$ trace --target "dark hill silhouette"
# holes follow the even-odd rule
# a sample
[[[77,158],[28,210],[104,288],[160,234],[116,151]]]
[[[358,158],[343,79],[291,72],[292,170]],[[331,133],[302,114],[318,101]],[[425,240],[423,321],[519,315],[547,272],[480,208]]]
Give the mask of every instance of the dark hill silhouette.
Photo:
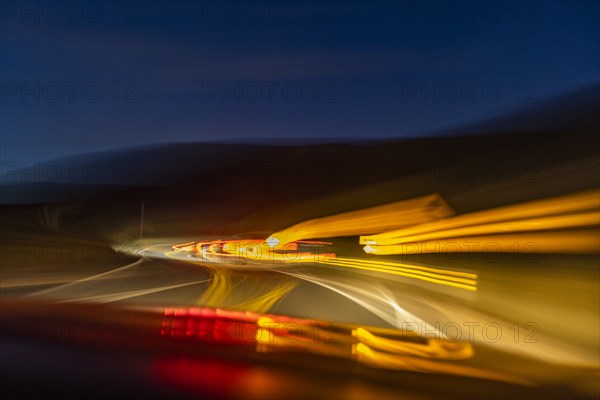
[[[18,170],[3,176],[0,199],[3,204],[36,204],[53,203],[60,207],[77,204],[77,212],[68,211],[71,226],[75,229],[94,219],[94,232],[106,223],[132,226],[138,222],[140,201],[147,205],[148,231],[154,230],[156,234],[175,231],[200,232],[207,229],[214,233],[281,228],[304,219],[378,204],[438,191],[460,212],[484,208],[598,186],[598,120],[595,107],[598,97],[592,89],[529,107],[523,111],[457,129],[452,133],[440,131],[440,136],[391,140],[297,145],[260,144],[190,143],[164,144],[65,157],[39,166],[23,178]],[[52,172],[53,181],[43,180]],[[547,125],[534,125],[535,120]],[[559,114],[556,107],[566,109]]]

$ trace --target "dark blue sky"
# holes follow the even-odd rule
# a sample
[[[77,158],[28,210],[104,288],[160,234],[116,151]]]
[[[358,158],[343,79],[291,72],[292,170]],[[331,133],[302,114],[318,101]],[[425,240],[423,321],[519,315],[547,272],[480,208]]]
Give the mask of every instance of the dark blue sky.
[[[400,137],[434,132],[438,128],[475,119],[497,109],[515,108],[600,81],[600,9],[598,1],[492,1],[318,2],[264,1],[254,2],[239,1],[157,2],[3,2],[1,8],[1,152],[3,161],[29,163],[72,153],[160,142],[266,138],[285,139],[310,137],[351,138]]]

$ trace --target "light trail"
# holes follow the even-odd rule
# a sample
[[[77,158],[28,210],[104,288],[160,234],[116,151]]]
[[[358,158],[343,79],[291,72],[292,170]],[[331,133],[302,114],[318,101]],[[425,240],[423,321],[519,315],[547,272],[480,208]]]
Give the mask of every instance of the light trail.
[[[383,339],[373,335],[363,328],[352,330],[352,334],[359,341],[352,343],[349,347],[344,337],[344,333],[336,332],[336,341],[332,343],[314,340],[302,339],[295,336],[291,338],[286,333],[278,334],[268,326],[264,327],[259,324],[256,336],[257,345],[256,351],[262,353],[302,352],[323,356],[354,360],[371,368],[406,371],[412,371],[422,373],[460,376],[512,383],[527,386],[534,386],[533,381],[510,374],[457,363],[448,363],[440,360],[454,361],[468,359],[473,356],[473,349],[470,343],[453,343],[445,341],[441,345],[420,344],[391,339]],[[379,349],[363,343],[363,341],[374,343]],[[391,351],[384,351],[382,346]],[[276,321],[269,318],[269,322]]]
[[[557,231],[478,236],[454,238],[445,240],[436,240],[414,243],[406,243],[395,245],[366,245],[364,251],[371,254],[380,255],[407,254],[468,252],[497,253],[595,253],[600,252],[600,231],[591,230]]]
[[[327,277],[314,275],[296,268],[274,268],[265,264],[263,269],[296,277],[326,288],[347,298],[400,330],[412,325],[418,326],[417,335],[434,335],[439,338],[446,338],[443,330],[437,329],[437,323],[442,317],[442,324],[446,323],[471,324],[475,322],[480,325],[492,324],[499,327],[504,332],[511,332],[510,336],[504,334],[498,343],[489,343],[481,331],[476,331],[472,339],[479,346],[491,347],[496,350],[512,353],[550,362],[590,366],[596,365],[585,351],[575,347],[570,347],[564,342],[551,336],[543,336],[539,343],[524,345],[513,341],[512,332],[514,321],[497,318],[492,320],[485,314],[471,313],[467,308],[448,302],[448,298],[434,298],[432,302],[427,302],[427,296],[422,297],[417,290],[403,291],[391,291],[378,282],[369,280],[366,276],[349,278],[341,275]],[[477,274],[422,266],[404,264],[401,268],[408,267],[413,269],[410,273],[417,275],[422,272],[441,275],[441,280],[445,281],[449,278],[460,278],[474,281],[471,289],[464,292],[474,292],[477,288]],[[384,273],[399,267],[398,263],[387,261],[375,261],[347,258],[333,260],[343,262],[354,261],[368,267],[376,268],[379,272]],[[366,347],[375,351],[376,359],[370,362],[392,362],[386,368],[397,369],[393,360],[387,360],[387,351],[381,351],[370,342]],[[264,351],[272,352],[288,351],[281,341],[282,346],[264,343]],[[304,349],[288,349],[292,351],[305,351],[320,352],[321,346],[309,346]],[[458,291],[453,292],[437,290],[434,296],[440,293],[451,295],[458,295]],[[236,307],[240,304],[229,301],[218,306]],[[325,349],[323,354],[333,355],[338,350]],[[442,288],[447,285],[438,284],[430,286],[433,291],[436,285]],[[463,332],[460,340],[466,340]],[[379,357],[379,353],[383,353],[384,358]],[[395,280],[404,284],[407,281]],[[390,277],[398,275],[388,273]],[[338,265],[343,268],[348,266]]]
[[[275,304],[288,294],[297,286],[298,282],[287,279],[272,288],[267,288],[267,284],[263,283],[262,287],[257,290],[258,293],[247,290],[236,292],[239,298],[243,292],[244,301],[238,302],[232,298],[233,289],[237,285],[232,282],[232,277],[233,271],[222,268],[207,268],[211,271],[212,279],[208,288],[195,303],[200,306],[211,307],[222,307],[227,303],[229,308],[236,310],[240,310],[249,312],[264,313],[268,312]],[[244,280],[250,277],[244,276]]]
[[[242,240],[220,240],[193,242],[172,245],[173,252],[185,252],[194,254],[197,258],[205,262],[221,263],[225,262],[238,263],[255,262],[278,263],[299,263],[315,261],[322,258],[335,257],[335,253],[327,248],[332,246],[330,242],[308,241],[298,241],[282,245],[270,246],[264,240],[248,239]]]
[[[233,307],[235,309],[259,313],[265,313],[271,310],[272,307],[280,300],[292,291],[298,284],[298,282],[290,280],[278,285],[266,293],[250,299]]]
[[[410,236],[455,228],[516,220],[556,215],[600,210],[600,190],[591,190],[586,192],[553,198],[533,201],[460,215],[441,220],[370,236],[362,236],[360,243],[365,244],[382,239]]]
[[[257,352],[265,353],[302,352],[323,356],[354,360],[368,367],[382,369],[419,372],[420,373],[452,375],[506,382],[527,386],[534,386],[532,381],[509,374],[457,363],[450,363],[427,359],[430,355],[388,353],[384,351],[376,350],[361,342],[355,343],[348,346],[343,340],[338,343],[328,343],[312,340],[292,340],[284,335],[280,336],[275,334],[272,330],[265,328],[259,328],[257,332]],[[460,350],[451,356],[459,356],[463,359],[472,357],[472,346],[468,343],[458,343],[456,347]],[[391,339],[385,339],[389,342],[394,342],[394,347],[407,346],[407,347],[420,345],[407,342],[401,343]],[[456,360],[460,358],[448,358],[448,360]]]
[[[391,245],[405,243],[413,243],[458,237],[478,235],[505,234],[515,232],[519,232],[536,231],[593,226],[598,225],[600,220],[600,213],[596,212],[586,213],[546,217],[542,218],[528,219],[471,226],[424,233],[387,239],[367,240],[361,238],[361,243],[365,243],[371,245]]]
[[[477,275],[464,273],[459,273],[475,279],[452,276],[452,271],[447,271],[424,267],[413,268],[413,266],[407,264],[393,263],[376,264],[358,259],[327,259],[319,262],[326,264],[358,269],[381,273],[397,275],[420,280],[432,283],[473,291],[477,291]],[[426,270],[443,272],[439,273],[426,272]]]
[[[272,246],[285,244],[301,239],[314,238],[324,238],[340,236],[352,236],[364,234],[375,233],[406,226],[415,225],[447,217],[455,213],[438,194],[433,194],[416,198],[368,208],[305,221],[270,235],[265,241]]]
[[[320,286],[339,294],[347,298],[386,322],[391,326],[401,329],[407,323],[415,323],[426,328],[428,332],[434,332],[441,337],[446,336],[436,328],[399,305],[393,293],[386,287],[378,281],[361,278],[359,279],[342,277],[330,278],[317,276],[298,271],[279,269],[273,271],[292,276]]]
[[[362,343],[359,343],[353,346],[352,352],[355,359],[364,364],[373,368],[392,369],[404,371],[412,371],[424,373],[444,374],[449,375],[470,377],[518,384],[532,387],[533,383],[529,380],[511,375],[470,366],[453,363],[445,363],[409,356],[402,356],[375,350]]]
[[[180,284],[138,290],[107,294],[71,299],[64,300],[59,302],[84,302],[107,303],[142,296],[159,292],[208,282],[210,280],[200,280],[198,281],[188,282]]]
[[[398,263],[389,261],[377,260],[357,259],[341,258],[341,257],[334,260],[347,261],[352,261],[372,265],[386,267],[390,267],[397,268],[395,267],[407,268],[413,270],[423,271],[441,274],[467,278],[473,279],[477,279],[478,275],[474,273],[465,272],[446,269],[442,269],[402,263]]]
[[[590,238],[598,232],[588,232],[588,237],[581,236],[576,240],[583,240],[587,245],[579,244],[569,238],[570,232],[563,232],[563,238],[553,242],[548,235],[541,233],[530,233],[531,236],[520,236],[510,243],[510,235],[523,235],[528,232],[545,231],[554,231],[562,229],[575,229],[600,225],[600,190],[595,189],[579,193],[548,199],[538,200],[455,216],[441,220],[369,236],[360,236],[360,243],[366,245],[365,252],[376,254],[408,254],[408,245],[404,248],[392,247],[402,244],[413,244],[411,253],[440,252],[435,250],[425,250],[426,245],[450,245],[451,241],[441,242],[445,239],[460,238],[455,240],[467,245],[467,240],[478,242],[479,237],[489,242],[498,240],[502,251],[519,251],[509,247],[517,241],[528,237],[535,241],[543,241],[545,251],[585,252],[597,250],[598,245]],[[569,246],[559,243],[563,240],[570,242]]]
[[[207,307],[218,307],[223,305],[228,296],[231,292],[233,287],[231,280],[231,275],[232,271],[226,268],[221,268],[213,266],[204,262],[189,259],[185,261],[202,267],[209,272],[211,276],[209,286],[195,302],[195,305]],[[163,254],[170,258],[179,259],[175,257],[181,250],[170,251]],[[189,246],[195,247],[195,242],[191,242],[181,245],[171,246],[174,248]]]
[[[208,307],[218,307],[223,305],[226,299],[231,292],[232,288],[231,275],[231,271],[223,268],[208,268],[211,274],[211,282],[208,288],[196,302],[196,304]]]
[[[242,346],[254,346],[257,353],[307,353],[322,356],[356,361],[368,367],[392,370],[412,371],[421,373],[454,375],[513,383],[521,385],[533,385],[533,381],[510,374],[463,364],[459,361],[473,358],[473,346],[466,342],[455,343],[443,340],[439,343],[432,342],[420,343],[403,340],[397,337],[387,338],[373,334],[370,329],[378,331],[385,335],[397,335],[401,332],[381,328],[368,328],[346,324],[336,324],[331,329],[329,324],[323,321],[307,320],[282,316],[238,312],[223,310],[200,309],[180,310],[166,309],[161,331],[161,336],[176,339],[198,340],[206,342]],[[315,332],[325,333],[325,336],[315,336]],[[450,363],[443,361],[455,361]]]
[[[473,346],[469,343],[465,342],[453,342],[445,340],[434,339],[430,339],[425,343],[415,343],[404,340],[396,340],[375,335],[364,328],[359,328],[352,331],[352,336],[362,343],[373,349],[401,355],[410,355],[425,358],[432,358],[452,360],[457,360],[471,358],[474,354]]]
[[[38,291],[25,295],[26,297],[31,296],[36,296],[45,294],[49,293],[83,283],[97,280],[105,277],[112,274],[126,270],[138,265],[145,260],[142,258],[134,262],[118,268],[102,273],[80,279],[61,285]]]
[[[232,280],[233,270],[208,262],[188,261],[201,266],[208,270],[211,275],[210,283],[207,289],[195,302],[196,305],[206,307],[223,307],[225,304],[230,303],[229,308],[237,310],[260,313],[266,313],[279,301],[293,290],[297,286],[297,282],[288,279],[263,293],[266,283],[255,293],[244,292],[247,299],[238,303],[233,303],[230,299],[233,290],[236,285]],[[164,255],[169,256],[178,252],[168,252]],[[190,242],[182,246],[189,246],[194,242]],[[250,277],[245,275],[243,281]]]

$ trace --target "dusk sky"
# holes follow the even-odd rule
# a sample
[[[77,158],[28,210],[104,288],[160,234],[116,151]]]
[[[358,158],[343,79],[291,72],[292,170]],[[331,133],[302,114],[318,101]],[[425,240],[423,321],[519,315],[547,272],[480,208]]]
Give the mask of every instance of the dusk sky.
[[[600,2],[594,1],[511,2],[507,1],[305,2],[271,1],[191,2],[1,2],[1,156],[4,161],[32,163],[74,153],[166,142],[272,139],[272,143],[298,138],[383,138],[433,134],[438,128],[471,121],[499,109],[516,108],[599,82]]]

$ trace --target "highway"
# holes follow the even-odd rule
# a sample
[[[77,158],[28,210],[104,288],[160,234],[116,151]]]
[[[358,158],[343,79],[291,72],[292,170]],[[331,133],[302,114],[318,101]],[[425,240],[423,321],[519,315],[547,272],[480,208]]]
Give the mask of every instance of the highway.
[[[222,262],[204,260],[190,253],[172,251],[171,246],[187,238],[160,238],[137,243],[127,249],[141,249],[127,254],[75,260],[61,264],[46,257],[49,265],[33,270],[31,283],[24,278],[23,269],[2,271],[2,296],[54,304],[108,305],[120,308],[138,307],[154,310],[169,308],[208,307],[320,320],[334,324],[415,332],[421,336],[473,345],[475,358],[469,363],[483,370],[507,374],[508,381],[521,387],[531,385],[543,391],[547,385],[564,385],[564,390],[586,395],[593,389],[598,362],[597,331],[593,327],[598,315],[597,287],[598,273],[595,257],[586,255],[503,254],[493,257],[484,254],[432,255],[384,257],[361,254],[346,243],[334,243],[339,249],[336,260],[346,260],[337,264],[322,261],[306,263]],[[419,279],[424,267],[431,276],[445,277],[463,274],[472,278],[474,289],[446,285],[446,280]],[[16,239],[3,254],[32,263],[37,260],[31,254],[44,251],[38,245],[35,251],[15,252]],[[373,267],[374,263],[388,262],[387,268]],[[74,263],[79,268],[74,275]]]

